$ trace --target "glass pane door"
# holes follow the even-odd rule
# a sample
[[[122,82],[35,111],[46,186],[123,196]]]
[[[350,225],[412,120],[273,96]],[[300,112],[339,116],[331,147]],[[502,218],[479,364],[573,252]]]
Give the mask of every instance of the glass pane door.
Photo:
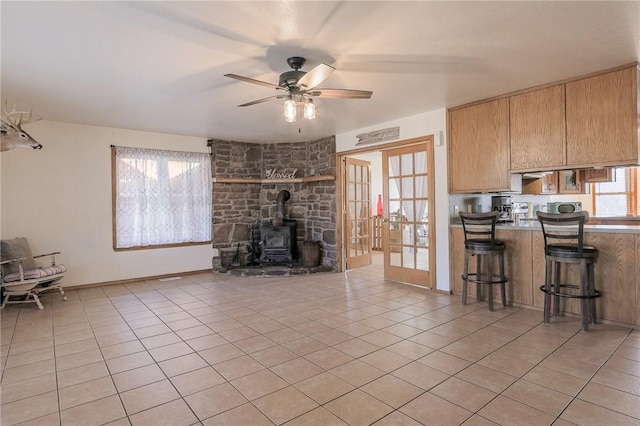
[[[370,162],[346,157],[345,161],[346,175],[345,205],[346,217],[346,248],[347,252],[346,257],[347,269],[369,265],[371,261],[371,225],[370,172]]]
[[[424,143],[386,151],[383,154],[384,177],[386,198],[385,202],[388,215],[385,230],[388,236],[385,240],[385,278],[430,287],[430,276],[429,272],[432,268],[431,241],[432,235],[430,221],[432,214],[431,195],[433,191],[432,173],[433,167],[432,143]]]

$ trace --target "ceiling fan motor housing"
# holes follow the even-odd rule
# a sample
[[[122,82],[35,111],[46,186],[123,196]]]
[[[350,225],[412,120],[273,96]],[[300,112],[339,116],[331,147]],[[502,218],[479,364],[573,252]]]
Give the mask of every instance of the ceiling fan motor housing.
[[[280,75],[279,82],[279,86],[287,88],[295,87],[300,78],[301,78],[307,73],[303,71],[294,70],[296,71],[291,71],[285,72]]]

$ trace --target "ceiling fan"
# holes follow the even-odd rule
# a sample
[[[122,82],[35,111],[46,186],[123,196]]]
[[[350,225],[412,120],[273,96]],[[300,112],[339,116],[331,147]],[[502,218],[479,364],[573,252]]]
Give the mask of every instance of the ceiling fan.
[[[285,72],[280,75],[278,85],[234,74],[227,74],[223,76],[247,82],[273,88],[282,93],[238,105],[240,107],[245,107],[276,99],[286,98],[285,105],[285,121],[292,122],[296,120],[298,105],[304,105],[304,117],[308,119],[315,118],[315,107],[312,98],[358,99],[369,99],[372,95],[371,91],[347,89],[325,89],[316,87],[330,76],[335,68],[322,63],[306,72],[301,70],[306,58],[296,56],[287,58],[287,63],[294,70]]]

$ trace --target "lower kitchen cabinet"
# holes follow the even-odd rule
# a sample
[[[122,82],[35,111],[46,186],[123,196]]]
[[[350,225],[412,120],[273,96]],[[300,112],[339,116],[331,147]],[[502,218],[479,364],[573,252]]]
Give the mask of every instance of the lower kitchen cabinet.
[[[506,245],[505,256],[505,273],[509,280],[507,284],[507,301],[523,305],[532,305],[533,299],[531,252],[532,247],[531,240],[531,232],[525,232],[514,229],[498,229],[495,237],[504,241]],[[462,276],[464,265],[464,234],[462,228],[451,228],[450,243],[452,248],[451,253],[451,277],[454,293],[462,294]],[[494,301],[500,300],[500,285],[493,285]],[[476,268],[475,258],[469,260],[469,272],[475,272]],[[475,284],[469,283],[468,294],[473,297],[476,293]],[[495,273],[497,273],[499,265],[496,257],[494,264]]]
[[[602,297],[596,299],[598,319],[629,325],[640,326],[640,233],[613,232],[585,232],[585,244],[592,245],[599,249],[599,255],[595,268],[596,288],[602,293]],[[544,283],[545,265],[543,233],[539,229],[503,228],[496,230],[496,237],[506,242],[505,261],[506,274],[509,279],[507,286],[507,298],[509,303],[541,309],[544,303],[543,294],[538,288]],[[462,228],[453,226],[450,230],[450,274],[453,292],[461,295],[464,248],[464,237]],[[562,311],[579,314],[578,300],[562,299]],[[562,282],[577,283],[578,275],[578,267],[568,267],[565,272]],[[475,296],[475,286],[469,285],[469,296]],[[499,287],[494,285],[494,295],[499,301]],[[475,261],[469,262],[470,270],[475,270]]]

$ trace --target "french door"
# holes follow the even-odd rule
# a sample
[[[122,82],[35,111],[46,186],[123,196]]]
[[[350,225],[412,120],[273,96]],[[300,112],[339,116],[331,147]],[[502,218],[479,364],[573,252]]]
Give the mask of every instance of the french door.
[[[370,174],[371,164],[367,161],[346,157],[345,162],[346,177],[345,198],[346,248],[346,269],[361,267],[371,264],[371,225]]]
[[[435,259],[431,251],[434,246],[433,238],[434,234],[432,227],[434,214],[433,142],[426,142],[399,148],[383,151],[384,218],[383,229],[383,237],[385,265],[384,269],[385,279],[404,282],[422,286],[431,287],[431,272],[434,268]]]

